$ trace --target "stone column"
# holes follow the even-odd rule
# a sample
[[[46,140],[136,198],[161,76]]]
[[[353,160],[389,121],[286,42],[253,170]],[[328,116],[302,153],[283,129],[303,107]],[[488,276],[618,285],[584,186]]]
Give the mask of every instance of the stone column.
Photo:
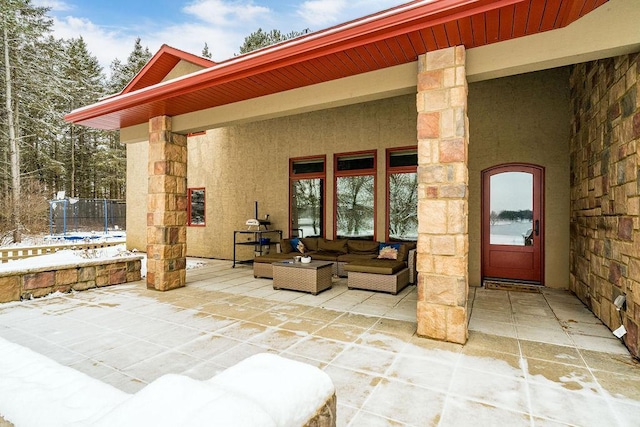
[[[465,343],[468,336],[467,302],[468,294],[468,147],[467,88],[464,46],[459,46],[430,52],[419,57],[417,98],[418,174],[419,185],[417,267],[418,275],[417,332],[421,336],[458,343]]]
[[[187,168],[187,136],[171,133],[171,117],[161,116],[150,119],[149,124],[148,192],[147,209],[147,288],[163,291],[185,286],[186,272],[186,238],[187,204],[186,172]]]

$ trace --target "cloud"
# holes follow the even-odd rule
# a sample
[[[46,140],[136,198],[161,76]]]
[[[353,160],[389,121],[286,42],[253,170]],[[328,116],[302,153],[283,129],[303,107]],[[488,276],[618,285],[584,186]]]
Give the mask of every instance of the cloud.
[[[53,11],[68,11],[74,9],[71,5],[64,1],[58,0],[34,0],[33,4],[38,7],[45,7],[50,9]]]
[[[96,57],[106,73],[108,73],[110,63],[116,58],[126,59],[129,54],[132,50],[134,45],[134,39],[129,35],[97,25],[85,18],[81,18],[70,16],[60,18],[54,17],[55,36],[58,38],[68,39],[82,37],[87,45],[90,53]]]
[[[84,16],[79,16],[73,0],[37,0],[38,5],[49,5],[52,9],[50,14],[54,19],[54,36],[61,38],[83,37],[91,54],[97,57],[105,72],[109,74],[109,66],[116,57],[124,62],[133,49],[135,37],[141,37],[142,45],[148,47],[153,54],[164,44],[198,55],[200,55],[206,41],[215,61],[222,61],[233,57],[244,42],[244,38],[259,28],[266,30],[277,29],[285,33],[306,28],[315,31],[402,3],[402,0],[291,0],[290,4],[278,9],[275,2],[271,7],[264,6],[269,0],[184,0],[175,2],[175,9],[164,15],[144,14],[136,15],[134,20],[117,21],[99,24]]]
[[[210,24],[224,26],[238,26],[238,24],[245,22],[254,22],[264,19],[270,15],[271,11],[269,8],[256,5],[251,1],[246,2],[215,0],[197,0],[182,8],[184,12]]]
[[[197,0],[186,5],[172,20],[175,24],[168,23],[164,17],[140,16],[134,26],[99,25],[84,17],[73,16],[67,12],[75,10],[73,6],[58,0],[38,0],[41,5],[56,4],[50,13],[54,20],[54,35],[59,38],[76,38],[82,36],[92,54],[97,57],[105,72],[109,73],[109,66],[116,57],[124,62],[133,48],[135,38],[140,36],[143,46],[148,46],[151,52],[155,53],[161,45],[166,44],[199,55],[206,41],[215,61],[220,61],[233,57],[238,51],[245,37],[262,25],[273,23],[272,12],[269,8],[256,5],[250,1]]]
[[[405,3],[401,0],[306,0],[297,9],[297,15],[303,19],[310,28],[317,30],[359,18],[375,12]]]
[[[320,26],[322,27],[336,23],[347,6],[346,0],[309,0],[302,3],[298,9],[298,15],[302,17],[309,25]]]

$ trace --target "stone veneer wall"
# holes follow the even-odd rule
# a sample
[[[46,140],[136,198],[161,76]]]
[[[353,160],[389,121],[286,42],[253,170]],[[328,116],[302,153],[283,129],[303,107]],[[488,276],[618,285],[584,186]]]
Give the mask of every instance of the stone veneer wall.
[[[89,260],[77,263],[64,265],[32,268],[20,271],[9,271],[0,273],[0,303],[44,296],[54,292],[68,292],[72,290],[78,291],[141,280],[141,256],[126,257],[116,258],[109,260]]]
[[[417,333],[426,337],[464,344],[468,336],[467,313],[468,278],[468,147],[469,140],[467,112],[468,87],[466,77],[466,53],[463,46],[429,52],[419,57],[417,94],[418,180],[418,225],[417,266],[418,274]]]
[[[570,78],[572,110],[570,152],[571,208],[570,289],[612,330],[619,328],[621,313],[627,334],[624,338],[626,345],[636,357],[640,356],[638,329],[640,317],[640,159],[638,150],[640,145],[640,89],[638,85],[640,53],[581,64],[573,67]],[[618,312],[612,302],[621,294],[626,295],[626,310]]]

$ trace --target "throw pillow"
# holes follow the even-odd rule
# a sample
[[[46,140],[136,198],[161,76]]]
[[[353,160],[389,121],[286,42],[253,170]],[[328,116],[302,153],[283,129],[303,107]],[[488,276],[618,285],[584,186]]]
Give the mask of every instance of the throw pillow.
[[[293,250],[300,253],[305,253],[306,249],[303,242],[298,238],[294,238],[290,240],[291,246]]]
[[[398,249],[394,247],[391,245],[387,246],[385,246],[380,249],[378,257],[380,259],[386,259],[397,260],[398,254]]]

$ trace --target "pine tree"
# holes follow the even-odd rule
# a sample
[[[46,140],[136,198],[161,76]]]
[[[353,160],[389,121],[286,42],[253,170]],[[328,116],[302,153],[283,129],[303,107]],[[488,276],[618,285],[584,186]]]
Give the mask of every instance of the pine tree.
[[[126,63],[124,65],[119,59],[115,59],[111,64],[111,77],[108,83],[108,88],[110,93],[117,93],[123,90],[126,86],[144,66],[151,59],[152,55],[147,47],[143,48],[141,44],[141,40],[138,36],[135,41],[133,50],[129,55]]]
[[[301,31],[293,31],[287,34],[282,34],[278,29],[273,29],[269,32],[265,32],[260,28],[245,38],[243,44],[240,48],[240,54],[244,54],[264,47],[284,41],[306,34],[310,32],[308,28]]]
[[[107,139],[106,145],[106,149],[100,152],[95,158],[99,169],[103,169],[106,173],[102,179],[102,186],[109,198],[124,198],[126,186],[126,149],[119,141],[119,131],[104,132]],[[147,47],[142,47],[140,38],[136,38],[132,52],[129,55],[124,65],[119,59],[115,59],[110,66],[111,75],[107,85],[107,91],[110,93],[117,93],[123,90],[126,86],[147,63],[151,59],[152,55]]]
[[[210,51],[207,43],[205,42],[201,55],[202,55],[202,57],[210,59],[212,58],[212,55]]]
[[[0,114],[1,120],[0,143],[4,157],[8,162],[4,168],[3,180],[4,200],[9,201],[9,205],[4,207],[5,212],[11,212],[9,224],[13,231],[13,241],[20,242],[23,225],[23,214],[20,208],[22,196],[22,178],[24,173],[21,152],[23,145],[33,144],[34,135],[51,133],[50,125],[44,120],[50,111],[46,95],[55,84],[55,74],[50,76],[45,73],[50,65],[42,58],[49,58],[52,53],[50,41],[47,37],[53,22],[46,16],[47,8],[32,6],[29,0],[3,0],[0,4],[0,41],[2,45],[1,68],[3,110]],[[41,102],[34,102],[37,98]]]
[[[101,193],[98,181],[98,172],[92,163],[108,139],[101,131],[73,124],[61,123],[60,127],[64,132],[64,138],[68,155],[65,158],[67,174],[65,187],[72,197],[95,198]],[[61,74],[68,88],[68,95],[62,108],[63,111],[70,111],[76,108],[94,103],[105,94],[105,85],[102,69],[97,59],[88,52],[87,46],[82,38],[67,40],[64,45],[65,60],[61,70]]]

